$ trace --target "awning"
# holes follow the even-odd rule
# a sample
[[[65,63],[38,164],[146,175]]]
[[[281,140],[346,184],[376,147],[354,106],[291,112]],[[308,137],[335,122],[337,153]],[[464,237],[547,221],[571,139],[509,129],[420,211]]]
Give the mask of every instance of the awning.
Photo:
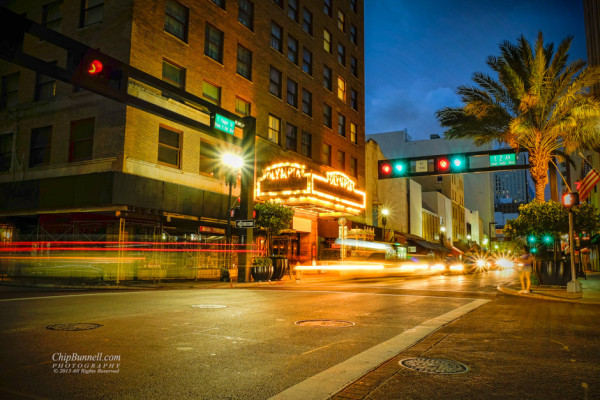
[[[447,250],[447,249],[441,245],[436,243],[425,241],[427,240],[414,240],[415,243],[427,249],[440,252],[444,252],[444,254]]]

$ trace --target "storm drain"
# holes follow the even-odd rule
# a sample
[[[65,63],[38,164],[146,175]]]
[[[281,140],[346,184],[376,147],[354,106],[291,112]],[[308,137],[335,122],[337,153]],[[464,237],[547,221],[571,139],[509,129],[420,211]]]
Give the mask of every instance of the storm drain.
[[[405,359],[400,361],[400,365],[415,371],[436,374],[458,374],[467,372],[469,370],[467,366],[455,361],[444,359],[427,358],[419,357],[415,358]]]
[[[101,324],[89,323],[67,323],[63,324],[59,324],[49,325],[45,328],[52,330],[65,331],[75,331],[90,330],[98,328],[102,326]]]
[[[212,304],[200,304],[198,305],[194,305],[190,306],[193,308],[210,309],[219,309],[228,307],[226,305]]]
[[[315,327],[350,327],[355,325],[355,323],[350,321],[337,320],[323,319],[316,320],[306,320],[296,321],[295,324],[300,326]]]

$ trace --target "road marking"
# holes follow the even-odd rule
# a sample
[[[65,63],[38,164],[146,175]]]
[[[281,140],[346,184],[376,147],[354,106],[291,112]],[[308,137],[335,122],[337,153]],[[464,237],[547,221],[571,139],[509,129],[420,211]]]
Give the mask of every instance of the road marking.
[[[444,314],[429,320],[365,351],[347,360],[309,378],[273,396],[269,400],[315,400],[328,399],[359,378],[410,347],[415,343],[447,324],[485,304],[491,300],[478,299]]]
[[[15,301],[29,300],[46,299],[63,298],[70,297],[87,296],[110,295],[132,294],[135,293],[143,293],[143,291],[132,291],[128,292],[121,292],[99,293],[79,294],[67,295],[45,296],[18,298],[4,299],[0,299],[0,302]]]

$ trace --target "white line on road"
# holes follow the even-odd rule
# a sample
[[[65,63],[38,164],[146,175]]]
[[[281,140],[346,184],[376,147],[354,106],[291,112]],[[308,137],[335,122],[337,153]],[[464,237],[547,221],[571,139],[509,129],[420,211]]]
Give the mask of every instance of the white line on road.
[[[418,341],[447,324],[488,302],[490,300],[478,299],[444,314],[429,320],[365,351],[347,360],[301,382],[270,398],[270,400],[316,400],[327,399],[357,379],[408,348]]]
[[[0,302],[29,300],[46,299],[63,298],[70,297],[87,296],[110,295],[128,294],[137,293],[143,293],[143,291],[125,291],[123,292],[97,293],[81,294],[64,295],[48,296],[40,296],[34,297],[18,298],[4,299],[0,299]]]

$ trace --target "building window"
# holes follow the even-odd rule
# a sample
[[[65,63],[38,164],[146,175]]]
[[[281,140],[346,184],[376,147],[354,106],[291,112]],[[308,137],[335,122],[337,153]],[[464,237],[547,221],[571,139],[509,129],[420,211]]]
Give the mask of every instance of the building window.
[[[53,99],[56,93],[56,81],[55,79],[42,74],[38,72],[36,76],[35,101],[48,100]]]
[[[326,126],[331,129],[332,127],[332,109],[330,105],[324,104],[323,123]]]
[[[308,49],[304,48],[303,49],[303,57],[302,70],[306,73],[310,75],[312,75],[312,54]]]
[[[340,10],[338,10],[338,19],[337,24],[339,29],[343,32],[345,31],[345,17],[344,13]]]
[[[252,52],[249,50],[238,44],[237,53],[237,73],[247,79],[252,81]]]
[[[310,133],[303,131],[302,135],[301,152],[302,155],[307,157],[312,158],[312,136]]]
[[[350,58],[350,62],[351,72],[353,76],[358,77],[358,62],[356,58],[352,56]]]
[[[330,17],[332,17],[332,5],[331,1],[333,0],[324,0],[324,13]]]
[[[272,115],[269,115],[269,116],[268,139],[273,142],[277,144],[281,143],[280,142],[280,136],[281,122],[280,118],[278,118]]]
[[[304,31],[308,34],[312,36],[313,34],[313,18],[312,14],[308,9],[304,8],[303,11],[303,22],[302,27]]]
[[[330,91],[332,91],[332,69],[325,65],[324,68],[323,74],[324,76],[324,87],[328,89]]]
[[[175,65],[163,60],[162,76],[162,80],[175,86],[183,89],[185,86],[185,69],[175,66]]]
[[[180,164],[180,137],[182,132],[171,129],[160,125],[159,130],[158,162],[160,163],[179,168]]]
[[[292,36],[288,35],[288,49],[287,56],[289,60],[295,64],[298,64],[298,41],[294,38]]]
[[[309,91],[303,88],[302,95],[302,112],[307,115],[312,117],[312,93]]]
[[[353,44],[358,45],[358,37],[357,28],[353,25],[351,25],[350,28],[350,39]]]
[[[15,107],[18,103],[18,98],[19,84],[20,74],[21,73],[18,72],[8,75],[2,77],[2,86],[0,94],[0,109]]]
[[[226,8],[226,0],[211,0],[212,2],[221,8],[224,9]]]
[[[278,70],[273,67],[270,67],[270,85],[269,89],[270,93],[274,95],[279,98],[283,97],[282,96],[282,73]]]
[[[205,35],[205,54],[216,61],[222,64],[223,58],[223,54],[224,36],[223,32],[217,29],[210,24],[206,24]]]
[[[346,100],[346,84],[345,80],[341,77],[338,77],[338,83],[337,81],[338,87],[338,99],[345,102]]]
[[[42,25],[48,28],[59,32],[61,31],[62,13],[62,0],[60,0],[45,5],[43,6]]]
[[[331,33],[326,29],[324,29],[324,36],[323,47],[326,52],[331,54],[332,50],[331,39]]]
[[[345,169],[345,154],[343,151],[339,150],[338,151],[338,169],[342,171],[346,170]]]
[[[217,175],[218,155],[214,144],[205,141],[201,141],[200,145],[200,149],[199,172],[202,174],[213,176],[213,177]]]
[[[0,135],[0,171],[7,171],[10,169],[12,161],[12,152],[13,134],[9,133]]]
[[[51,140],[52,132],[52,126],[43,127],[32,129],[31,134],[29,161],[29,167],[34,167],[48,165],[50,162]]]
[[[351,156],[350,163],[350,175],[353,177],[357,178],[358,176],[358,172],[357,167],[358,161],[356,158],[352,157]]]
[[[338,43],[338,61],[340,64],[345,66],[345,47],[340,43]]]
[[[92,159],[93,145],[94,134],[95,118],[92,117],[71,122],[70,138],[69,143],[69,162],[82,161]]]
[[[298,107],[298,83],[288,78],[287,83],[287,103],[296,108]]]
[[[338,134],[339,134],[344,137],[346,136],[346,117],[341,114],[339,114],[338,117]]]
[[[273,2],[279,6],[279,7],[283,9],[283,0],[273,0]]]
[[[203,85],[203,97],[212,103],[219,106],[220,105],[221,95],[221,88],[214,85],[204,80]]]
[[[237,113],[243,116],[247,116],[251,115],[251,103],[242,99],[238,97],[236,97],[235,108],[236,113]]]
[[[278,25],[274,22],[272,22],[271,25],[271,47],[280,52],[281,54],[283,51],[283,31],[282,27]]]
[[[173,0],[167,0],[166,7],[164,30],[185,42],[187,42],[188,28],[188,21],[189,9],[186,7]]]
[[[331,166],[331,145],[327,144],[328,143],[323,143],[322,148],[322,162],[326,165]]]
[[[288,15],[293,21],[297,22],[299,21],[298,0],[288,0]]]
[[[358,111],[358,92],[353,89],[351,89],[351,108]]]
[[[351,142],[355,144],[357,144],[358,143],[357,128],[356,124],[355,124],[351,122],[350,124]]]
[[[355,0],[350,0],[351,7],[352,11],[357,12],[357,1]]]
[[[80,27],[85,27],[93,24],[102,22],[103,18],[103,8],[104,0],[82,0],[82,5],[80,19]]]
[[[286,126],[286,148],[290,150],[297,151],[297,127],[291,124],[287,123]]]
[[[254,9],[254,5],[251,1],[247,0],[240,0],[239,4],[239,8],[238,21],[243,25],[247,27],[248,29],[253,30]]]

